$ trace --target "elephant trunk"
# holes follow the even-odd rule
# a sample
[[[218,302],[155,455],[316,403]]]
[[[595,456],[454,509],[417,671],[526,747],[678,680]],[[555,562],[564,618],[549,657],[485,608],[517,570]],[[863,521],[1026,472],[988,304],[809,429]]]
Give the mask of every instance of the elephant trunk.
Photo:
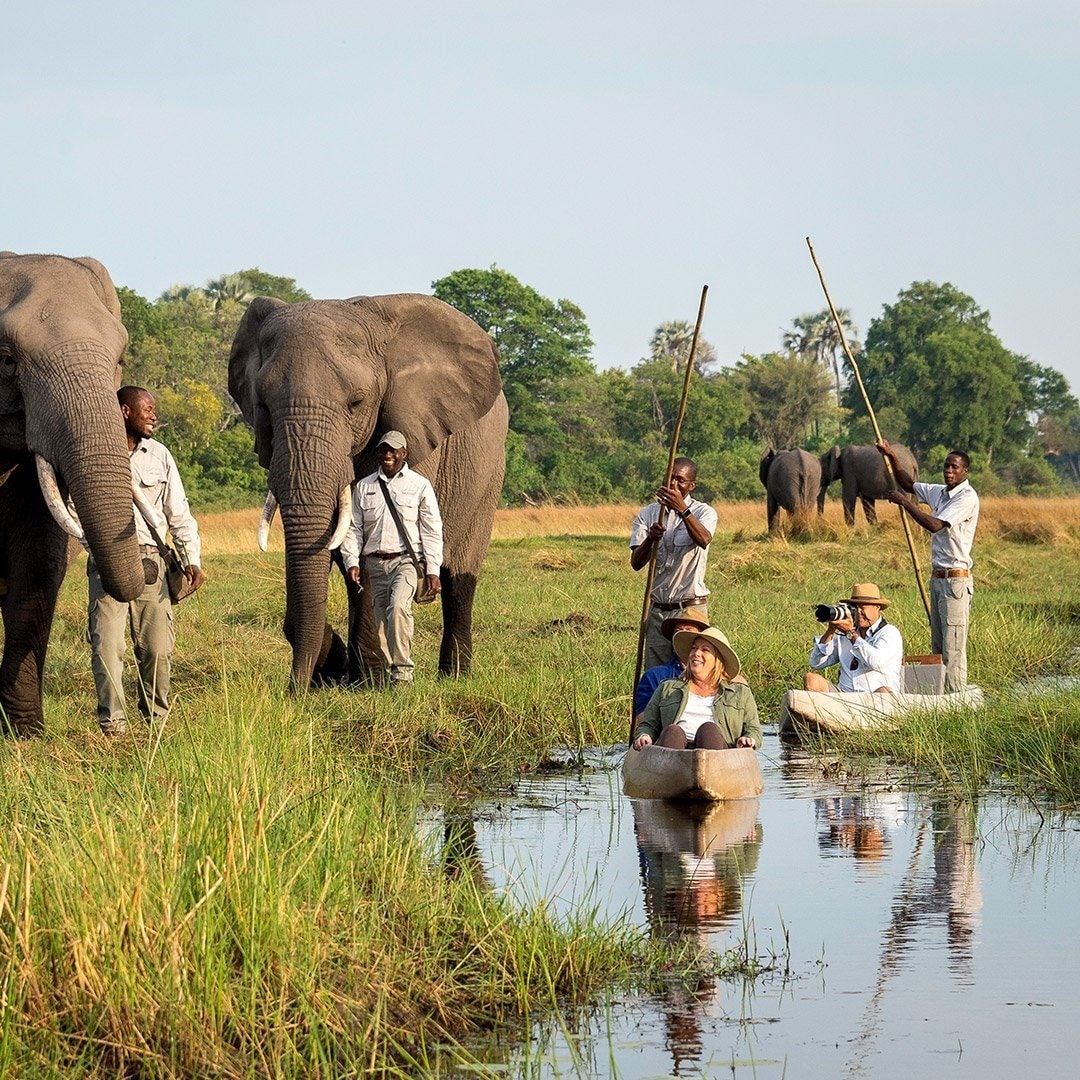
[[[328,579],[330,567],[330,546],[339,518],[341,494],[353,480],[349,441],[345,430],[338,431],[322,410],[308,411],[299,417],[295,415],[277,429],[282,435],[271,463],[269,484],[278,502],[285,539],[286,555],[286,607],[284,632],[293,650],[291,685],[296,692],[308,688],[326,644]]]
[[[132,601],[143,591],[145,580],[135,528],[132,500],[130,456],[113,385],[113,365],[103,357],[77,355],[76,371],[69,351],[53,358],[55,369],[24,388],[27,447],[50,463],[65,484],[83,528],[86,543],[107,592],[119,601]]]

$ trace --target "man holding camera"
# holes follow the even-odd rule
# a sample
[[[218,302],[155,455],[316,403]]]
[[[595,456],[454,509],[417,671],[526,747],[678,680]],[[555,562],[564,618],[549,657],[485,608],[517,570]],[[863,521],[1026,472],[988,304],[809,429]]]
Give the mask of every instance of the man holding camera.
[[[804,688],[811,691],[826,692],[901,692],[901,671],[903,659],[903,641],[899,630],[887,622],[881,613],[890,604],[874,583],[853,584],[851,597],[834,605],[820,605],[814,610],[818,620],[827,623],[824,633],[816,638],[809,660],[811,670],[804,676]],[[817,672],[836,664],[840,665],[837,683],[831,682]]]

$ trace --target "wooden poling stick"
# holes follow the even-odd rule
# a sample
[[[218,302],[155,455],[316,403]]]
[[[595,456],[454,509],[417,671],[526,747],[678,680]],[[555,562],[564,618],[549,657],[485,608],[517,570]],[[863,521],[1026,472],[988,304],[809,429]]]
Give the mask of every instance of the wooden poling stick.
[[[670,486],[683,421],[687,404],[690,380],[707,297],[708,285],[703,285],[687,363],[679,409],[670,445],[668,462],[665,474],[664,487]],[[627,742],[631,742],[635,718],[633,704],[633,693],[641,677],[646,633],[651,603],[651,594],[655,573],[655,566],[658,544],[653,549],[647,568],[646,583],[639,627],[634,679],[631,695],[630,735]],[[664,525],[666,518],[666,508],[661,504],[658,522]]]
[[[805,239],[831,314],[835,323],[845,355],[855,376],[860,391],[870,417],[877,441],[883,439],[858,366],[848,345],[842,324],[831,297],[809,236]],[[902,507],[898,507],[914,570],[917,585],[921,596],[928,621],[930,621],[930,605],[926,592],[907,514]],[[883,455],[883,459],[887,474],[891,482],[895,485],[896,481],[891,461]]]

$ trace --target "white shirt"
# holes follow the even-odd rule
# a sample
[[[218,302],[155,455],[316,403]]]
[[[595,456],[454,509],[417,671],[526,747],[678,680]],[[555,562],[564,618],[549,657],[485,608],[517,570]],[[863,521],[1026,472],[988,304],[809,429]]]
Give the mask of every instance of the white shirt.
[[[428,575],[439,576],[443,558],[443,541],[441,516],[432,485],[425,477],[403,465],[395,476],[388,479],[381,469],[357,482],[352,495],[353,528],[347,533],[340,550],[346,569],[359,566],[359,554],[406,552],[400,532],[388,508],[378,481],[382,479],[386,483],[415,553],[426,560]]]
[[[860,637],[852,644],[843,633],[835,633],[829,642],[823,643],[820,636],[816,638],[810,656],[810,667],[816,671],[839,663],[838,689],[843,692],[875,691],[885,686],[895,693],[901,693],[901,672],[903,660],[903,642],[899,629],[879,618],[868,631],[866,637]],[[858,662],[852,669],[852,660]]]
[[[132,475],[146,501],[156,512],[154,526],[162,540],[166,540],[166,532],[171,533],[172,539],[185,564],[201,566],[201,543],[196,522],[190,510],[184,487],[171,452],[156,440],[143,438],[130,455]],[[141,512],[135,509],[134,517],[139,544],[157,547]]]
[[[965,478],[950,491],[945,485],[917,482],[913,485],[915,496],[930,507],[931,514],[949,526],[931,535],[931,560],[933,569],[971,569],[973,564],[971,553],[980,507],[978,495]]]
[[[710,595],[705,583],[707,549],[697,545],[690,536],[685,523],[677,513],[668,511],[665,521],[665,531],[657,547],[652,602],[658,604],[671,603],[693,597],[704,597]],[[633,523],[629,546],[634,549],[644,542],[652,525],[659,521],[660,502],[653,502],[642,508]],[[715,532],[718,518],[715,510],[707,504],[690,498],[686,500],[690,512],[712,536]]]
[[[713,720],[713,707],[715,700],[715,695],[701,696],[689,691],[687,695],[686,704],[678,721],[679,726],[684,730],[688,743],[693,743],[697,732],[702,724]]]

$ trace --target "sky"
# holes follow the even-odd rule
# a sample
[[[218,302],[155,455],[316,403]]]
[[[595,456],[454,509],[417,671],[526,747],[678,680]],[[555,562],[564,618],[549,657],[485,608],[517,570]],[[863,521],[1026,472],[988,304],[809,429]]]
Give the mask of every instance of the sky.
[[[1080,219],[1073,204],[1080,167],[1080,6],[1073,0],[778,0],[758,5],[672,0],[649,4],[557,0],[441,3],[287,2],[44,2],[6,10],[0,84],[2,248],[95,256],[117,281],[152,299],[174,284],[196,284],[250,266],[294,279],[316,297],[431,291],[432,282],[458,268],[499,266],[551,299],[570,299],[587,315],[597,368],[628,367],[643,357],[659,322],[696,317],[702,286],[710,286],[702,331],[724,365],[777,348],[793,318],[826,305],[804,238],[810,236],[836,306],[848,308],[860,333],[913,281],[949,282],[975,299],[1006,347],[1062,372],[1080,392],[1080,355],[1070,321],[1077,308]]]

